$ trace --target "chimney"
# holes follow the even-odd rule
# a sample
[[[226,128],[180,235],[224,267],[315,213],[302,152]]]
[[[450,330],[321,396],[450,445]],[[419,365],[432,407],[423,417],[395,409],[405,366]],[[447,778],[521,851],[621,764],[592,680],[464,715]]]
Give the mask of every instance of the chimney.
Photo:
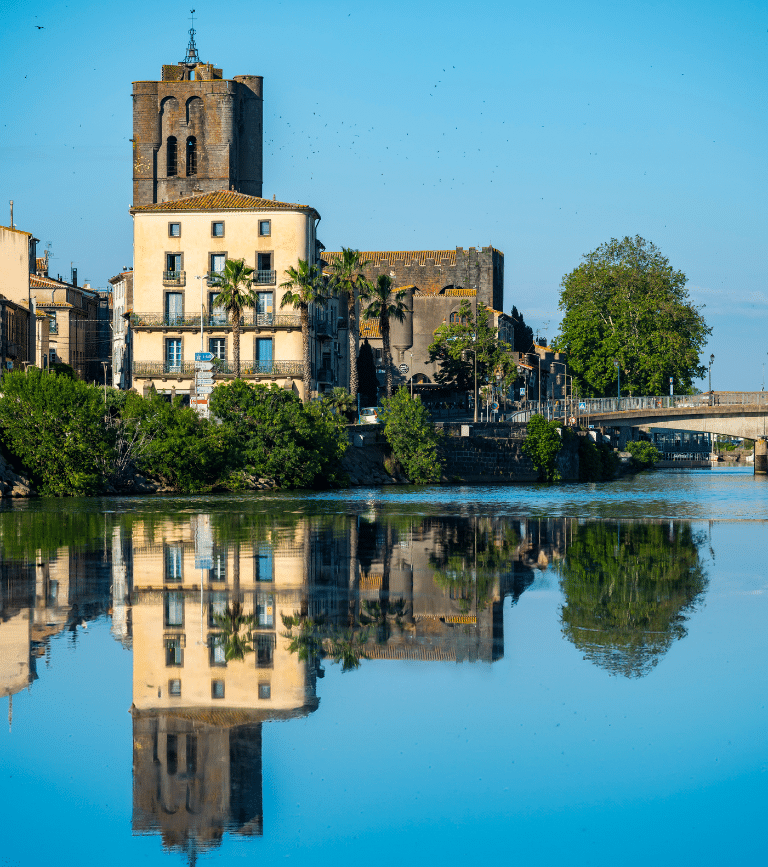
[[[10,200],[10,227],[11,229],[15,228],[14,225],[13,207],[14,203],[13,200]]]

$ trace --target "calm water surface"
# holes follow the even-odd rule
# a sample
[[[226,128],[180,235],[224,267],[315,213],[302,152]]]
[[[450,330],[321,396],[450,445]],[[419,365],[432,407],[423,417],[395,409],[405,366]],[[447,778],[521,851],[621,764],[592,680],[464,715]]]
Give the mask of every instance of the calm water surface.
[[[521,865],[765,864],[764,817],[768,799],[767,614],[768,481],[741,470],[659,472],[606,485],[369,489],[338,493],[40,501],[13,505],[0,512],[0,695],[9,720],[0,733],[3,864],[284,863],[288,857],[317,863],[460,864],[492,858]]]

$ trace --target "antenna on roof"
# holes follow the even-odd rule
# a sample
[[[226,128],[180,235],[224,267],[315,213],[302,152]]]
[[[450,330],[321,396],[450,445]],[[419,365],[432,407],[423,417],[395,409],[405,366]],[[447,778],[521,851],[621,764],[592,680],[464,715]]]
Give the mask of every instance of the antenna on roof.
[[[194,23],[194,16],[195,10],[191,9],[191,15],[192,27],[188,30],[190,38],[186,56],[182,62],[187,64],[201,63],[197,50],[194,38],[195,34]]]

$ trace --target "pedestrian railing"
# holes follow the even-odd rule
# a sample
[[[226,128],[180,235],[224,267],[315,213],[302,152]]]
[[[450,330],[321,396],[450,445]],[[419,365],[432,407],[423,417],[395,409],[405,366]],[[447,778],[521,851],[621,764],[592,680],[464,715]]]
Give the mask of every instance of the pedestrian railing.
[[[299,360],[280,360],[264,361],[242,360],[240,364],[240,374],[244,377],[275,377],[288,376],[301,378],[303,370],[303,363]],[[195,362],[187,361],[175,363],[167,361],[134,361],[132,367],[134,377],[177,376],[190,376],[195,374]],[[234,375],[235,371],[234,362],[215,359],[212,372],[214,376],[225,376]]]
[[[132,328],[169,328],[180,329],[185,328],[200,329],[201,316],[199,312],[188,314],[177,313],[138,312],[129,314]],[[278,328],[301,329],[301,318],[299,314],[282,314],[245,312],[241,319],[241,328]],[[226,311],[214,309],[212,313],[203,313],[203,327],[226,328],[231,328]]]

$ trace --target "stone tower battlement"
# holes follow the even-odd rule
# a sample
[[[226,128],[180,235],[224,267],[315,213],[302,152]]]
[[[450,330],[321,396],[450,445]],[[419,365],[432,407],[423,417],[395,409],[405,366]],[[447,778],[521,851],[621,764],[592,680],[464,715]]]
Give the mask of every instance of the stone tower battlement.
[[[261,198],[263,177],[263,77],[253,75],[236,76],[230,80],[224,79],[222,70],[199,60],[192,36],[186,59],[180,63],[163,65],[161,81],[139,81],[133,83],[133,206],[140,206],[207,192],[231,190]]]

